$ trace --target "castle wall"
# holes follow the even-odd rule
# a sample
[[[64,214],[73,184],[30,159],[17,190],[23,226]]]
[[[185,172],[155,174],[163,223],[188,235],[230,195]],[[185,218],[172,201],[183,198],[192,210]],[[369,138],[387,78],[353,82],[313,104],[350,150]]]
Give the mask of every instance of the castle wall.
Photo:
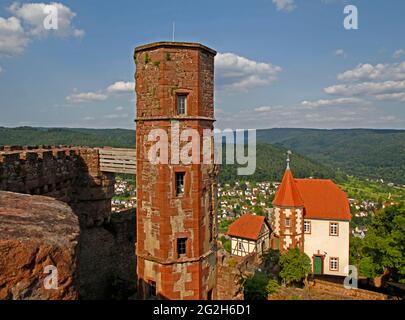
[[[110,294],[112,281],[117,277],[128,282],[131,286],[135,286],[136,275],[134,250],[135,246],[135,212],[132,213],[133,219],[111,219],[111,199],[114,193],[114,186],[115,178],[114,173],[105,173],[100,171],[98,149],[60,146],[56,147],[41,146],[37,147],[6,147],[0,147],[0,190],[50,197],[67,203],[77,216],[80,227],[80,235],[79,248],[77,252],[79,264],[79,297],[85,299],[106,298]],[[117,228],[125,233],[116,232]]]

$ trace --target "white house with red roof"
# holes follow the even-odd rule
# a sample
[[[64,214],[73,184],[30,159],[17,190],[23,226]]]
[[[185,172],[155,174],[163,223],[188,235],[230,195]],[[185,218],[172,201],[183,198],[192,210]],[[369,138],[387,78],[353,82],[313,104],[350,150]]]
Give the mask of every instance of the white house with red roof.
[[[231,224],[228,228],[227,234],[231,239],[231,254],[237,256],[243,257],[254,252],[261,254],[270,249],[270,226],[266,217],[253,215],[249,214],[245,214]]]
[[[351,218],[349,203],[347,196],[332,180],[318,179],[295,179],[288,165],[281,183],[273,201],[274,208],[270,223],[272,228],[271,244],[273,249],[278,249],[282,253],[293,247],[297,247],[311,258],[314,274],[347,275],[349,262],[349,241],[350,229],[349,225]]]

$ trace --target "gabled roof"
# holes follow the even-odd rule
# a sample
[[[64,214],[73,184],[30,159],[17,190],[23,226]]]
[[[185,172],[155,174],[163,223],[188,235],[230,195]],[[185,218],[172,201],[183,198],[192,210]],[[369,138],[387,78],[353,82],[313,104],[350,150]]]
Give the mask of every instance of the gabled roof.
[[[351,220],[351,216],[349,202],[346,193],[341,190],[332,180],[326,179],[294,179],[291,170],[287,168],[282,181],[273,201],[273,205],[283,207],[304,207],[305,211],[305,218],[343,220]]]
[[[243,238],[253,240],[258,240],[263,226],[265,223],[265,216],[258,216],[249,214],[245,214],[231,224],[228,228],[227,235],[235,237]]]
[[[277,192],[273,201],[273,205],[279,206],[292,207],[302,207],[304,204],[303,200],[297,187],[290,169],[287,169],[284,175],[280,186]]]
[[[342,220],[351,220],[351,216],[349,204],[347,196],[332,180],[320,179],[295,179],[296,185],[304,202],[305,212],[305,218],[331,219]]]

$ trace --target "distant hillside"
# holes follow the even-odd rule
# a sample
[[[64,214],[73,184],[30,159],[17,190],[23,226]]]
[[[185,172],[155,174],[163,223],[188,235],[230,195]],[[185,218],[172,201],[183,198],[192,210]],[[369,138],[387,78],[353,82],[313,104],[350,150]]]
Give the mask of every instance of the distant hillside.
[[[82,129],[60,128],[34,128],[30,127],[8,128],[0,127],[0,145],[37,145],[41,144],[46,145],[57,145],[61,144],[70,145],[79,145],[93,147],[100,147],[105,146],[118,147],[135,148],[135,130],[117,129]]]
[[[257,170],[254,176],[248,178],[256,181],[278,179],[285,166],[285,149],[290,149],[294,152],[292,164],[296,176],[336,177],[336,172],[343,171],[359,177],[382,178],[389,181],[405,184],[405,130],[374,130],[360,129],[338,130],[296,129],[269,129],[257,131],[257,138],[259,142],[257,154]],[[0,145],[34,145],[43,144],[47,145],[68,144],[89,146],[91,147],[104,146],[135,148],[135,131],[122,129],[78,129],[56,128],[33,128],[29,127],[11,128],[0,128]],[[222,169],[222,178],[230,181],[235,179],[235,167],[227,166]]]
[[[257,145],[256,170],[254,174],[250,176],[237,176],[237,169],[240,165],[222,165],[220,173],[220,181],[224,183],[231,183],[238,180],[242,180],[258,182],[265,181],[281,181],[286,165],[286,149],[269,144],[259,143]],[[306,178],[310,177],[319,178],[328,178],[341,181],[344,178],[342,174],[328,167],[315,162],[315,161],[301,155],[293,154],[291,157],[291,168],[296,178]]]
[[[48,145],[69,144],[96,147],[108,146],[134,148],[135,146],[135,130],[113,129],[84,129],[50,128],[41,128],[21,127],[19,128],[0,128],[0,145],[37,145],[41,144]],[[253,181],[262,181],[269,180],[276,181],[280,180],[284,171],[286,163],[286,149],[279,147],[266,144],[258,144],[257,151],[257,158],[256,171],[254,175],[246,177],[241,177],[237,176],[237,165],[225,165],[221,166],[221,182],[232,182],[241,179]],[[292,155],[292,166],[294,173],[297,177],[308,177],[313,176],[315,177],[336,178],[336,172],[325,166],[321,166],[312,160],[300,155]]]
[[[405,130],[376,130],[368,129],[328,130],[306,129],[289,129],[274,129],[258,130],[257,135],[258,141],[274,144],[292,150],[316,161],[359,177],[379,178],[398,183],[405,184]]]

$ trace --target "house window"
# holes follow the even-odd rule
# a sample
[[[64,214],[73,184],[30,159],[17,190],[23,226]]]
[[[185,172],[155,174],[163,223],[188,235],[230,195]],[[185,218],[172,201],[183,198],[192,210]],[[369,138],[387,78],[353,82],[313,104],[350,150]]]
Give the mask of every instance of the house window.
[[[185,173],[183,172],[179,172],[175,174],[175,179],[176,187],[175,185],[176,191],[176,196],[179,196],[184,194],[184,181]]]
[[[154,281],[149,281],[149,296],[152,297],[156,297],[156,282]]]
[[[177,95],[177,115],[184,115],[186,114],[187,102],[187,95],[185,94],[181,94]]]
[[[304,221],[304,233],[309,234],[311,233],[311,222],[309,221]]]
[[[181,257],[185,255],[186,253],[186,248],[187,238],[178,238],[177,241],[177,249],[178,257]]]
[[[242,242],[238,242],[238,249],[241,250],[242,250],[243,246],[242,247]]]
[[[333,223],[335,222],[331,223],[330,224],[330,236],[338,236],[339,234],[339,232],[338,223]]]
[[[290,227],[290,218],[286,218],[285,221],[285,227]]]
[[[336,257],[331,257],[330,260],[330,271],[338,271],[339,269],[339,259]]]

